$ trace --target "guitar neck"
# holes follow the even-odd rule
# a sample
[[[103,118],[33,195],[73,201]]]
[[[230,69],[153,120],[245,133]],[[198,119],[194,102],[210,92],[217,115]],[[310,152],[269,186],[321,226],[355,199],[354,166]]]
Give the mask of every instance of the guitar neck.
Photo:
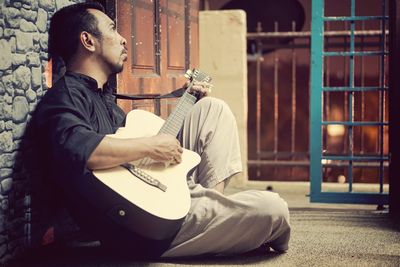
[[[186,115],[187,115],[191,108],[196,102],[197,101],[197,97],[192,95],[186,90],[186,91],[182,96],[179,101],[175,109],[170,115],[165,122],[159,132],[159,133],[163,133],[170,134],[176,137],[178,134],[181,128]]]

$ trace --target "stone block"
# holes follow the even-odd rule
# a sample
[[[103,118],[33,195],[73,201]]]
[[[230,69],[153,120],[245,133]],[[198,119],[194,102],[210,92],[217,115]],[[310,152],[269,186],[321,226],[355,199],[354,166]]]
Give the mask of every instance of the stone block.
[[[26,61],[26,56],[25,54],[21,54],[15,53],[12,58],[13,58],[13,64],[14,66],[25,65]]]
[[[40,67],[32,67],[32,86],[34,90],[38,89],[42,84],[42,72]]]
[[[15,124],[12,131],[14,139],[14,140],[18,140],[22,138],[25,132],[26,127],[26,123],[21,123],[19,124]]]
[[[31,72],[29,68],[24,66],[20,66],[14,71],[13,76],[13,83],[14,89],[20,89],[27,90],[30,88],[31,76]]]
[[[20,24],[20,10],[16,8],[12,7],[8,7],[7,9],[6,7],[4,11],[5,21],[8,26],[8,27],[15,28],[19,28]]]
[[[20,30],[22,30],[24,32],[37,32],[37,28],[36,25],[31,22],[24,19],[21,19],[20,26]]]
[[[0,184],[0,193],[3,195],[7,195],[10,191],[12,187],[12,178],[7,178],[3,180],[2,180]]]
[[[0,156],[0,168],[12,168],[14,164],[14,158],[13,154],[9,153],[2,153]]]
[[[13,36],[10,38],[10,42],[9,40],[11,47],[11,51],[12,53],[16,53],[16,38],[17,37]]]
[[[39,43],[39,38],[40,38],[38,34],[34,34],[33,37],[33,43],[35,44]]]
[[[21,140],[14,140],[12,150],[12,152],[19,150],[21,144]]]
[[[26,91],[26,99],[27,99],[29,103],[35,102],[37,97],[36,96],[35,90],[34,92],[32,89],[30,89]]]
[[[32,102],[34,103],[30,103],[29,106],[29,113],[31,114],[35,111],[37,104],[37,102]]]
[[[12,114],[13,122],[18,123],[24,122],[26,119],[27,115],[29,111],[29,106],[26,98],[22,96],[16,96],[13,103],[12,108]]]
[[[15,8],[20,9],[22,8],[22,3],[20,2],[15,1],[11,1],[12,4]]]
[[[40,54],[40,59],[45,62],[44,66],[48,65],[47,64],[48,58],[49,58],[49,54],[47,52],[41,51]]]
[[[27,62],[29,66],[34,67],[39,67],[41,63],[40,61],[39,54],[34,52],[28,52],[26,55]]]
[[[42,88],[38,88],[40,89],[36,90],[36,94],[38,98],[41,98],[43,95],[43,89]]]
[[[31,33],[27,33],[18,31],[15,35],[16,35],[16,44],[17,52],[25,53],[31,51],[33,47],[33,36]]]
[[[54,0],[39,0],[39,7],[40,7],[46,10],[50,11],[54,11],[55,9],[55,5]]]
[[[48,35],[46,34],[41,34],[40,36],[39,43],[41,47],[44,52],[47,52],[48,48]]]
[[[14,92],[14,96],[25,96],[25,90],[21,89],[15,89]]]
[[[7,88],[13,88],[12,82],[12,78],[13,76],[9,74],[10,75],[5,75],[1,77],[0,78],[0,79],[3,83],[6,89]]]
[[[16,30],[12,28],[4,28],[3,32],[4,36],[5,39],[9,39],[16,34],[15,33]]]
[[[5,122],[2,120],[0,120],[0,133],[4,131],[5,129]]]
[[[58,10],[64,7],[72,4],[74,2],[72,2],[68,0],[56,0],[56,6],[57,10]]]
[[[12,168],[1,168],[0,171],[0,177],[5,178],[11,177],[11,176],[13,172]]]
[[[31,50],[37,53],[40,53],[40,47],[39,43],[34,43],[33,46],[33,50]]]
[[[0,38],[4,37],[3,36],[3,29],[4,28],[0,27]]]
[[[13,120],[8,120],[7,122],[6,120],[5,127],[6,130],[11,130],[12,131],[14,124],[12,121]]]
[[[14,66],[25,65],[26,61],[26,55],[24,54],[13,54],[13,64]]]
[[[13,90],[12,95],[6,95],[5,94],[4,99],[7,104],[12,104],[13,100],[14,91]]]
[[[23,9],[25,8],[21,9],[21,16],[25,19],[34,23],[35,23],[37,19],[38,13],[34,11],[25,9]]]
[[[12,61],[11,45],[9,41],[2,39],[0,41],[0,52],[1,50],[0,57],[0,70],[5,70],[11,67]]]
[[[47,28],[47,24],[48,16],[47,12],[44,9],[40,8],[39,9],[37,14],[37,18],[36,25],[39,31],[43,33],[46,32]]]
[[[1,81],[0,82],[0,95],[4,95],[6,91],[4,83]],[[3,102],[4,101],[1,97],[0,100],[0,102]]]
[[[5,152],[12,152],[13,142],[13,137],[12,132],[8,131],[3,131],[5,132],[0,133],[0,152],[4,153]],[[3,177],[5,176],[0,176]]]
[[[6,102],[0,102],[0,120],[10,120],[12,117],[12,105],[11,105]],[[6,126],[6,124],[8,123],[4,122],[4,126],[3,130],[7,129]]]

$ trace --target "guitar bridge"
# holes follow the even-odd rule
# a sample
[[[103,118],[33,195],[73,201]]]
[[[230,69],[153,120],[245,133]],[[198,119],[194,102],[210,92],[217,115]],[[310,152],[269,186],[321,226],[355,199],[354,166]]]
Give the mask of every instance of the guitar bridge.
[[[144,172],[140,169],[129,163],[124,163],[126,164],[121,164],[121,166],[128,170],[130,173],[144,182],[161,190],[164,192],[167,190],[167,186],[163,184],[158,180],[152,177]]]

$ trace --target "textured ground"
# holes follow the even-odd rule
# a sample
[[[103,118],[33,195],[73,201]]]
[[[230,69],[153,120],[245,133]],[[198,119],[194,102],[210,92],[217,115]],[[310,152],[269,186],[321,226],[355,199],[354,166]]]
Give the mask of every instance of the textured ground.
[[[375,206],[356,205],[310,204],[305,196],[307,188],[301,184],[282,185],[278,183],[273,185],[275,191],[280,192],[288,201],[291,212],[292,235],[289,252],[282,254],[272,252],[260,251],[232,257],[217,257],[179,259],[149,262],[135,261],[112,257],[108,255],[98,247],[94,246],[64,248],[52,251],[23,264],[27,266],[132,266],[214,266],[218,265],[229,266],[245,265],[254,266],[400,266],[400,235],[399,226],[391,222],[386,211],[377,211]],[[260,188],[265,185],[261,183],[250,187]],[[231,189],[227,192],[233,192],[238,189]],[[22,262],[17,265],[22,267]]]

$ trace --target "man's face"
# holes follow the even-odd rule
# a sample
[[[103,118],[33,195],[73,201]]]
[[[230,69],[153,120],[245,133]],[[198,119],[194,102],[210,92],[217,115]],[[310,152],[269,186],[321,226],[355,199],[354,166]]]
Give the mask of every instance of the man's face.
[[[104,62],[104,66],[110,74],[114,73],[118,73],[122,71],[124,62],[127,58],[126,40],[117,32],[115,23],[108,16],[102,12],[98,10],[94,9],[87,10],[96,17],[98,21],[98,29],[102,35],[100,39],[98,39],[99,43],[99,47],[96,52]]]

